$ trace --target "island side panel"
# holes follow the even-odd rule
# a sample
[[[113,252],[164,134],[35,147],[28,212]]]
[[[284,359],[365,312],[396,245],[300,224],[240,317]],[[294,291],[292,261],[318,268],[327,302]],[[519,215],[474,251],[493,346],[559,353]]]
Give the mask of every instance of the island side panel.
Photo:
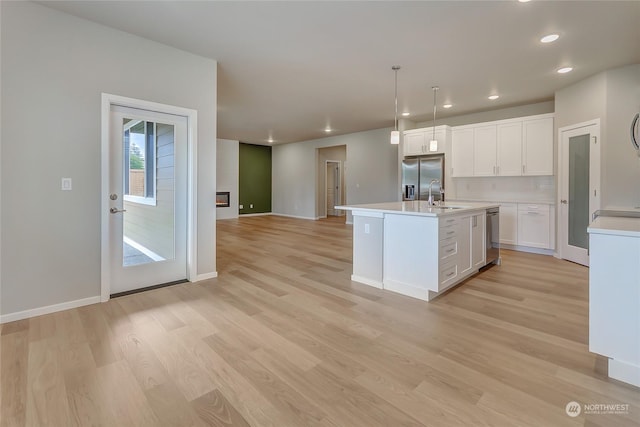
[[[353,273],[351,279],[355,281],[379,288],[383,288],[383,213],[373,212],[353,211]]]
[[[439,261],[438,247],[439,242],[437,217],[385,214],[384,219],[384,259],[383,280],[384,288],[406,295],[424,300],[429,300],[428,290],[438,290]]]

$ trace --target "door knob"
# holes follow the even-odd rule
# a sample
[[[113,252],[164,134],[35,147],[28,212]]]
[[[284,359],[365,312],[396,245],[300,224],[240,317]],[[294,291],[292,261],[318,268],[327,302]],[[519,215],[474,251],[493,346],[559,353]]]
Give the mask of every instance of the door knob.
[[[113,208],[110,208],[110,213],[113,214],[119,213],[122,212],[126,212],[126,209],[124,209],[120,210],[115,207],[111,207]]]
[[[561,204],[567,204],[567,200],[565,199],[563,199],[559,202],[561,202]]]

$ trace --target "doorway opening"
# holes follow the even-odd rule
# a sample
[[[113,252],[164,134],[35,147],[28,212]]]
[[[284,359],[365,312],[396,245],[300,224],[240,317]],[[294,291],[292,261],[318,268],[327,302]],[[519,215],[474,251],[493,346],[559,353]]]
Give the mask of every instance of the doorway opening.
[[[343,217],[346,212],[335,208],[337,206],[344,205],[347,199],[346,194],[345,172],[346,168],[346,145],[341,146],[327,147],[318,149],[318,175],[316,215],[319,218]]]

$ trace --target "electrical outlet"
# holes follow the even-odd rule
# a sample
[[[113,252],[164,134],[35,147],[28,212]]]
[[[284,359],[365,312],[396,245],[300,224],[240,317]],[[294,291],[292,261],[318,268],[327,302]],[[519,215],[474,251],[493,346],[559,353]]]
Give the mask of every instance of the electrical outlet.
[[[61,181],[61,190],[66,191],[71,191],[72,189],[72,179],[70,178],[62,178]]]
[[[239,209],[244,209],[244,208],[243,204],[240,204],[239,207]]]

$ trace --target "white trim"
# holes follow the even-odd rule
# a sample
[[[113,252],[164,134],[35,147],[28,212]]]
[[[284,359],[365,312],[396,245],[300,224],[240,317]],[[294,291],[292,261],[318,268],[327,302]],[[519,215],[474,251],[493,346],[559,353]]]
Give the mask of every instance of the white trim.
[[[0,324],[29,318],[52,313],[66,310],[88,305],[99,303],[101,302],[101,296],[95,296],[87,298],[51,305],[2,315],[0,317]]]
[[[526,246],[515,245],[500,243],[500,249],[505,249],[523,252],[543,255],[556,256],[556,253],[551,249],[537,248]]]
[[[156,262],[165,261],[165,258],[159,255],[142,245],[126,236],[123,236],[123,242],[127,244],[142,253]]]
[[[286,217],[299,219],[310,220],[317,220],[320,218],[316,217],[309,217],[293,215],[272,212],[271,215]],[[240,215],[243,216],[245,215]]]
[[[197,275],[195,278],[195,280],[191,280],[193,283],[205,280],[216,278],[218,277],[218,273],[216,272],[210,272],[212,273],[208,273]]]
[[[610,377],[626,383],[631,384],[637,387],[640,387],[640,366],[624,361],[617,360],[613,359],[609,359],[608,364],[608,376]]]
[[[266,212],[264,213],[257,213],[243,214],[239,214],[238,218],[243,217],[263,216],[268,216],[273,214],[270,212]],[[234,217],[233,219],[235,219]]]
[[[115,105],[186,117],[187,121],[188,154],[187,189],[187,281],[197,277],[197,114],[196,110],[110,94],[102,93],[101,98],[101,289],[100,300],[104,302],[109,300],[110,296],[109,232],[109,163],[109,131],[111,106]]]
[[[355,275],[351,275],[351,280],[357,282],[379,289],[383,289],[383,285],[382,282],[377,281],[360,276]]]
[[[429,301],[430,297],[428,291],[430,290],[423,288],[421,288],[394,280],[387,279],[383,281],[384,289],[390,291],[422,300]]]

